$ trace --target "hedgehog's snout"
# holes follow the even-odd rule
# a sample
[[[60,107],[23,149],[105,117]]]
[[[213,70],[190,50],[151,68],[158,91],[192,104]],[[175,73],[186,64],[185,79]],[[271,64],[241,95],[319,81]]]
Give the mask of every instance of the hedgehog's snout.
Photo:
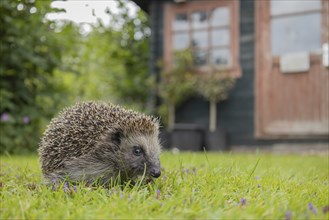
[[[161,176],[161,172],[160,168],[156,168],[154,167],[150,169],[150,175],[155,178],[157,178]]]
[[[156,159],[158,160],[152,162],[149,164],[149,168],[148,172],[151,177],[157,178],[161,176],[161,167],[159,159]]]

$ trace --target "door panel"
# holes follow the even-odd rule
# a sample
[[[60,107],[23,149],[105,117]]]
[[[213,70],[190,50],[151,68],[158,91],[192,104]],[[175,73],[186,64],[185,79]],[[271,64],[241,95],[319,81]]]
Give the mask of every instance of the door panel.
[[[328,43],[328,7],[329,1],[320,1],[321,5],[320,9],[318,3],[296,7],[296,5],[287,5],[286,9],[282,13],[276,8],[271,8],[271,1],[255,1],[256,7],[256,78],[255,88],[256,108],[255,121],[256,129],[255,133],[256,137],[261,139],[272,138],[309,138],[329,135],[329,113],[328,109],[329,103],[329,78],[328,67],[324,67],[322,60],[322,52],[321,47],[324,43]],[[293,58],[287,63],[296,70],[285,72],[285,60],[287,55]],[[301,11],[294,11],[294,7]],[[304,1],[296,1],[297,4]],[[287,33],[282,33],[282,31],[287,31]],[[275,40],[270,38],[275,36]],[[283,4],[284,0],[279,2]]]

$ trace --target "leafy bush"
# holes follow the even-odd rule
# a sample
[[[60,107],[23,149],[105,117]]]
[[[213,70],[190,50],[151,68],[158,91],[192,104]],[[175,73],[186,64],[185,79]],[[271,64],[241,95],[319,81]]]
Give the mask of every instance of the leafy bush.
[[[0,40],[1,44],[0,53],[0,75],[1,79],[0,84],[0,113],[1,117],[0,128],[0,152],[23,152],[35,150],[37,145],[38,139],[45,120],[52,115],[63,98],[54,91],[59,91],[58,84],[52,82],[52,72],[59,63],[61,53],[57,39],[53,36],[52,23],[44,20],[43,18],[46,12],[50,11],[49,6],[49,1],[39,1],[35,2],[26,0],[18,2],[14,1],[1,1],[0,8],[1,19],[0,34]]]
[[[164,103],[160,108],[160,114],[166,119],[169,130],[173,128],[175,121],[175,107],[195,93],[195,85],[196,81],[195,74],[195,69],[193,63],[193,58],[192,54],[189,49],[184,51],[180,51],[175,53],[174,57],[175,63],[173,67],[168,70],[161,71],[161,81],[159,87],[159,93]]]
[[[50,0],[39,1],[23,0],[21,1],[0,1],[1,24],[0,29],[1,52],[0,63],[0,152],[19,153],[35,151],[41,135],[47,123],[62,107],[70,105],[78,101],[91,99],[109,101],[143,111],[147,111],[148,98],[150,91],[154,88],[153,78],[149,76],[147,67],[148,61],[148,41],[150,34],[147,15],[139,10],[136,16],[132,17],[128,16],[126,1],[119,1],[119,12],[115,14],[109,13],[112,24],[105,27],[101,21],[92,27],[92,32],[83,35],[81,31],[82,26],[68,21],[49,21],[45,19],[45,14],[61,9],[50,9]]]
[[[217,118],[216,120],[217,108],[217,104],[219,101],[227,99],[228,95],[230,91],[233,87],[235,83],[235,78],[230,75],[229,71],[213,69],[207,73],[199,74],[197,82],[197,89],[198,93],[210,102],[210,106],[209,129],[211,131],[216,131],[216,126]]]
[[[230,91],[233,87],[235,83],[235,78],[230,75],[228,71],[222,70],[214,70],[207,73],[203,73],[198,75],[197,85],[197,89],[198,93],[208,100],[216,103],[227,98]]]

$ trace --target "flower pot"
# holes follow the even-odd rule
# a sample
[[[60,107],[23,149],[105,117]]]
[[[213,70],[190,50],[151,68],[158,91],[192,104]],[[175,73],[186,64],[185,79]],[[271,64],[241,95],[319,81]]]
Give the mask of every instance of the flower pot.
[[[211,151],[226,151],[230,150],[228,143],[227,133],[225,130],[221,129],[218,129],[213,132],[209,131],[206,132],[205,135],[206,150]]]
[[[177,148],[180,150],[199,151],[201,150],[204,143],[204,132],[202,128],[194,124],[176,124],[174,127],[173,131],[171,133],[171,147],[173,148]]]

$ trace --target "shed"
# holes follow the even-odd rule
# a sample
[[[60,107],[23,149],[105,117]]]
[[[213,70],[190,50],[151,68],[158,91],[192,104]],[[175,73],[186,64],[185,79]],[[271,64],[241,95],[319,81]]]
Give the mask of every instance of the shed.
[[[266,1],[246,0],[134,0],[134,2],[150,15],[152,33],[151,37],[149,69],[150,73],[159,76],[159,70],[156,64],[159,59],[164,59],[167,66],[173,62],[173,51],[185,49],[193,44],[198,45],[198,49],[194,51],[196,59],[196,65],[202,66],[213,65],[226,65],[237,79],[237,83],[228,100],[219,103],[217,115],[217,126],[228,131],[230,145],[260,145],[269,143],[288,142],[328,142],[329,130],[329,82],[328,59],[329,19],[329,1],[323,0],[302,1],[298,0],[281,1],[273,0]],[[209,106],[207,102],[201,98],[195,97],[186,102],[177,109],[176,116],[176,123],[196,123],[208,126]]]

